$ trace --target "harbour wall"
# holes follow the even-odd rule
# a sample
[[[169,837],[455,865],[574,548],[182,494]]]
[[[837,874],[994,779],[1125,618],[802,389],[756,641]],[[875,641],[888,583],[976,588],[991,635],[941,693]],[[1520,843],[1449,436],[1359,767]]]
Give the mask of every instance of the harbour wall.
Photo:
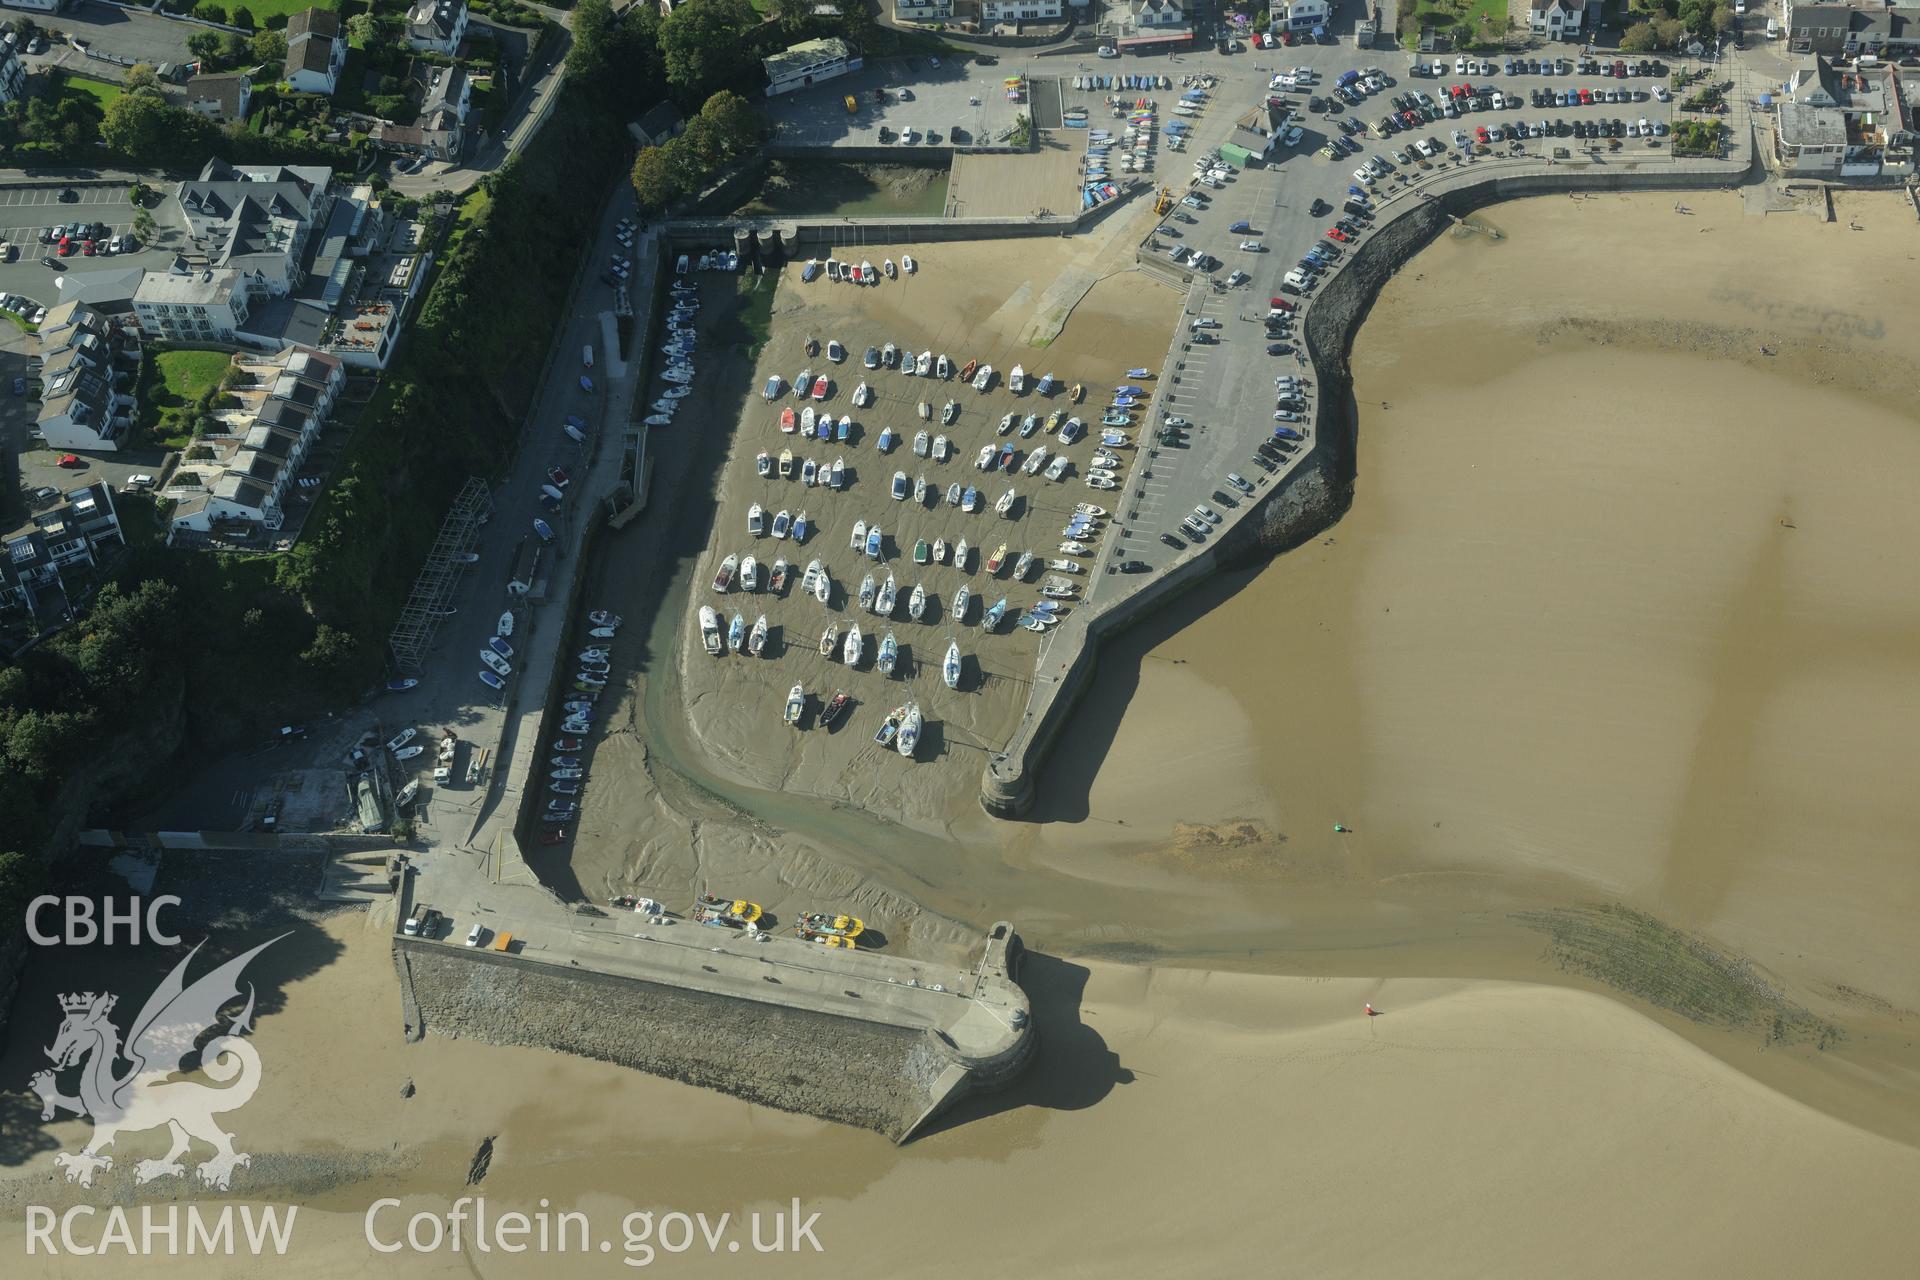
[[[1315,385],[1313,450],[1276,487],[1230,518],[1234,522],[1214,546],[1188,552],[1150,582],[1093,611],[1078,612],[1053,631],[1039,661],[1026,709],[1005,750],[990,756],[982,777],[980,803],[991,816],[1020,818],[1033,804],[1035,774],[1097,669],[1099,644],[1221,568],[1246,567],[1305,542],[1333,525],[1350,505],[1356,472],[1358,422],[1348,356],[1353,338],[1388,278],[1458,218],[1495,203],[1525,197],[1593,192],[1719,189],[1739,185],[1759,171],[1751,158],[1743,169],[1721,161],[1665,162],[1659,167],[1541,167],[1510,173],[1480,174],[1469,170],[1442,176],[1417,191],[1401,193],[1384,207],[1376,229],[1311,300],[1301,329]]]

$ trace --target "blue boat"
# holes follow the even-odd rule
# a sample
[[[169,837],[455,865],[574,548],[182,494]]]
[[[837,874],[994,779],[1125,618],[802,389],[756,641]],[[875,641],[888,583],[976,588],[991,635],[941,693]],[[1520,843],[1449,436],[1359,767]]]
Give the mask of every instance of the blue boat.
[[[974,486],[968,486],[963,490],[961,505],[963,511],[970,514],[978,510],[979,500],[979,491]]]
[[[830,415],[823,415],[818,421],[816,428],[816,438],[821,441],[826,441],[832,438],[833,421]]]
[[[981,626],[984,631],[991,631],[995,630],[1007,611],[1007,599],[1003,596],[990,608],[983,615]]]
[[[579,376],[579,383],[581,390],[589,394],[594,393],[594,386],[590,378],[585,375]]]
[[[879,559],[881,555],[883,534],[880,528],[876,527],[870,530],[866,538],[865,553],[871,559]]]
[[[551,527],[543,520],[536,518],[532,522],[535,533],[545,542],[551,542],[555,536]]]
[[[809,520],[804,510],[794,520],[792,527],[792,535],[796,543],[805,543],[810,529]]]
[[[1103,425],[1117,427],[1130,425],[1130,419],[1125,413],[1106,413],[1102,419]]]
[[[1133,385],[1124,385],[1116,388],[1116,395],[1140,396],[1145,394],[1144,389]],[[1141,370],[1130,371],[1129,376],[1146,376]]]
[[[843,443],[848,440],[852,422],[850,417],[843,415],[838,423],[836,433],[836,440]]]
[[[568,414],[564,416],[566,424],[585,431],[588,427],[588,422],[576,415]]]
[[[896,437],[891,426],[883,429],[877,448],[883,454],[887,453],[893,448],[896,441]]]
[[[402,692],[410,690],[418,686],[419,682],[417,678],[402,678],[389,681],[386,685],[386,690],[390,692]]]

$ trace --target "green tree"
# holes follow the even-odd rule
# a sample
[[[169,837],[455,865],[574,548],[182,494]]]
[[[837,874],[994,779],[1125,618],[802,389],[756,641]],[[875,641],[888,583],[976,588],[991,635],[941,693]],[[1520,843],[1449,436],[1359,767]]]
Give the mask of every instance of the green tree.
[[[131,158],[146,160],[156,153],[165,139],[169,123],[170,108],[162,100],[144,95],[126,94],[107,105],[100,131],[101,139],[109,148]]]
[[[203,63],[203,70],[209,71],[217,69],[217,62],[221,49],[220,32],[201,30],[188,37],[187,44],[188,50]]]
[[[257,63],[276,64],[284,61],[287,51],[287,40],[282,32],[270,30],[259,30],[250,38],[249,47],[252,59]]]
[[[1689,33],[1687,25],[1684,21],[1674,18],[1655,19],[1653,25],[1657,47],[1668,49],[1678,49],[1684,44]]]
[[[641,208],[653,212],[663,209],[681,194],[675,165],[666,147],[648,147],[640,150],[632,167],[630,178]]]
[[[221,5],[212,3],[203,3],[195,8],[195,15],[207,21],[224,24],[227,22],[227,15],[225,10]]]
[[[1712,31],[1718,35],[1725,35],[1735,26],[1735,16],[1731,7],[1724,3],[1716,5],[1712,11],[1711,18]]]
[[[812,0],[775,0],[774,12],[781,30],[790,38],[800,36],[813,25]]]
[[[131,228],[135,237],[144,244],[151,242],[156,226],[155,221],[148,209],[142,208],[136,212],[132,221]]]
[[[242,5],[233,9],[231,16],[231,25],[251,30],[256,28],[257,24],[251,11]]]
[[[125,72],[124,83],[129,90],[156,86],[158,81],[156,70],[150,63],[135,63]]]
[[[573,42],[566,59],[566,68],[569,76],[596,86],[608,67],[611,51],[614,20],[608,0],[579,0],[573,10],[571,29]]]
[[[1635,53],[1649,52],[1657,47],[1657,38],[1652,22],[1640,22],[1629,27],[1621,37],[1620,47],[1624,52]]]
[[[747,0],[685,0],[666,20],[661,31],[667,81],[676,88],[701,96],[727,86],[746,86],[756,59],[742,36],[758,22]]]
[[[764,125],[760,115],[740,94],[724,90],[713,95],[703,104],[698,118],[710,126],[722,151],[729,157],[737,156],[757,145],[764,136]]]
[[[347,20],[346,27],[350,43],[368,49],[378,41],[379,23],[371,13],[358,13]]]

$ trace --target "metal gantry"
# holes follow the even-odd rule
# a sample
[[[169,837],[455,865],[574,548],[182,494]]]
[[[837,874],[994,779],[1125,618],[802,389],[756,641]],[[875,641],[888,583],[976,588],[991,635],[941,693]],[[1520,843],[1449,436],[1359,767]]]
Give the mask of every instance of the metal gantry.
[[[397,669],[410,675],[421,671],[440,623],[453,613],[450,603],[458,585],[459,575],[478,542],[480,532],[492,512],[492,498],[485,482],[474,476],[465,483],[444,520],[390,635],[390,646]]]

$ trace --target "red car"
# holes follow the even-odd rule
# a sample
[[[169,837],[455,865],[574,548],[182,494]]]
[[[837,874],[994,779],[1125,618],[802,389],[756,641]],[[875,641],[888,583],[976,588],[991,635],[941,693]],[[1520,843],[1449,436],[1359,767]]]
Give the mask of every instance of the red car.
[[[1331,227],[1326,232],[1327,236],[1339,242],[1350,242],[1350,237],[1344,232],[1337,227]]]
[[[1280,37],[1282,44],[1287,47],[1293,47],[1296,41],[1293,32],[1283,32]]]
[[[1295,310],[1294,304],[1280,297],[1270,297],[1270,305],[1271,309],[1286,311],[1290,312]]]
[[[1583,88],[1579,90],[1579,100],[1581,105],[1590,105],[1593,101],[1592,90]]]
[[[69,238],[62,237],[57,248],[57,254],[61,257],[72,256],[75,250],[75,247]]]
[[[1488,144],[1490,141],[1488,130],[1484,125],[1476,127],[1475,135],[1478,142],[1482,144]]]
[[[80,469],[86,467],[87,463],[76,455],[69,453],[61,456],[58,461],[57,465],[62,468],[71,469]]]
[[[95,242],[90,239],[83,242],[82,251],[82,256],[96,256],[97,250]]]

